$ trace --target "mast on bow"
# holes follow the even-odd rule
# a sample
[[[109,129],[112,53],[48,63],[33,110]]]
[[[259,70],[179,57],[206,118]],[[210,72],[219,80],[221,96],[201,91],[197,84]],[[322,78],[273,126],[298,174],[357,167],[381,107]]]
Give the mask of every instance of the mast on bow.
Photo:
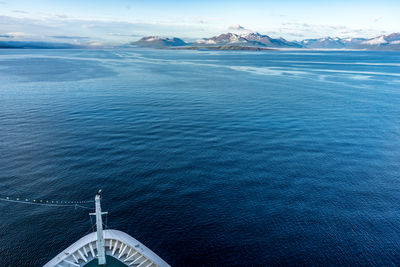
[[[96,217],[97,237],[97,241],[96,243],[97,247],[97,251],[98,265],[106,265],[105,244],[104,238],[103,229],[102,215],[107,214],[107,212],[102,212],[101,209],[101,190],[99,190],[95,197],[95,213],[90,213],[90,215],[95,215]]]

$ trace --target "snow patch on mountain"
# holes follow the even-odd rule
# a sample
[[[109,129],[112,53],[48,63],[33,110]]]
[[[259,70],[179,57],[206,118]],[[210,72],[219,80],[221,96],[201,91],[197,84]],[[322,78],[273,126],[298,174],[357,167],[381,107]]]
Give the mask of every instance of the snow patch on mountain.
[[[385,44],[389,43],[385,40],[385,36],[381,36],[377,37],[373,39],[366,41],[362,42],[362,44],[373,45],[378,45]]]
[[[160,40],[160,37],[156,36],[153,36],[149,37],[143,40],[149,42],[150,42],[158,40]]]

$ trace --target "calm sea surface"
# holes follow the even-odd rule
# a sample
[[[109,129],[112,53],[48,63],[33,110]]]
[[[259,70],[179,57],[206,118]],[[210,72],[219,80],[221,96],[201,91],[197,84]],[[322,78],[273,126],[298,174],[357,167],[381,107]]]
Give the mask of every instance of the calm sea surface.
[[[107,227],[124,231],[141,241],[173,266],[295,265],[372,265],[379,266],[400,265],[400,52],[214,52],[143,50],[0,50],[0,196],[57,200],[91,200],[99,188],[103,189],[103,209],[108,211]],[[66,207],[45,207],[0,201],[0,266],[40,266],[91,230],[89,210]]]

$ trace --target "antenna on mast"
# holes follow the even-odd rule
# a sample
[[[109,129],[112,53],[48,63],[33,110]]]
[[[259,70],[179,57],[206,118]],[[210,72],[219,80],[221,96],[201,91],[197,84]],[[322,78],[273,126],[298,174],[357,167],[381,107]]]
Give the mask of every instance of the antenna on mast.
[[[102,212],[101,209],[101,195],[102,190],[100,189],[96,195],[95,198],[95,206],[96,210],[95,213],[89,213],[89,215],[95,215],[96,217],[97,237],[96,246],[97,244],[97,251],[98,265],[106,265],[105,248],[105,244],[103,230],[102,215],[109,213],[107,212]]]

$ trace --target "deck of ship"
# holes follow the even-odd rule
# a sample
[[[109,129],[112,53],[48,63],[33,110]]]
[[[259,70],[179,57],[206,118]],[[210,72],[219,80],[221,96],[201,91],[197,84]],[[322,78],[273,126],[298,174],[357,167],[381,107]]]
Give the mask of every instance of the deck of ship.
[[[106,265],[98,265],[98,260],[96,259],[92,259],[94,260],[90,261],[86,264],[85,263],[85,267],[125,267],[129,265],[126,265],[126,264],[111,256],[107,255],[106,258]]]
[[[114,230],[104,230],[105,249],[106,255],[111,256],[127,266],[146,267],[154,267],[158,266],[163,267],[169,267],[169,265],[151,250],[137,240],[122,231]],[[97,240],[97,232],[93,232],[83,237],[64,250],[43,267],[79,267],[93,264],[92,260],[96,260],[97,252],[96,244]]]

